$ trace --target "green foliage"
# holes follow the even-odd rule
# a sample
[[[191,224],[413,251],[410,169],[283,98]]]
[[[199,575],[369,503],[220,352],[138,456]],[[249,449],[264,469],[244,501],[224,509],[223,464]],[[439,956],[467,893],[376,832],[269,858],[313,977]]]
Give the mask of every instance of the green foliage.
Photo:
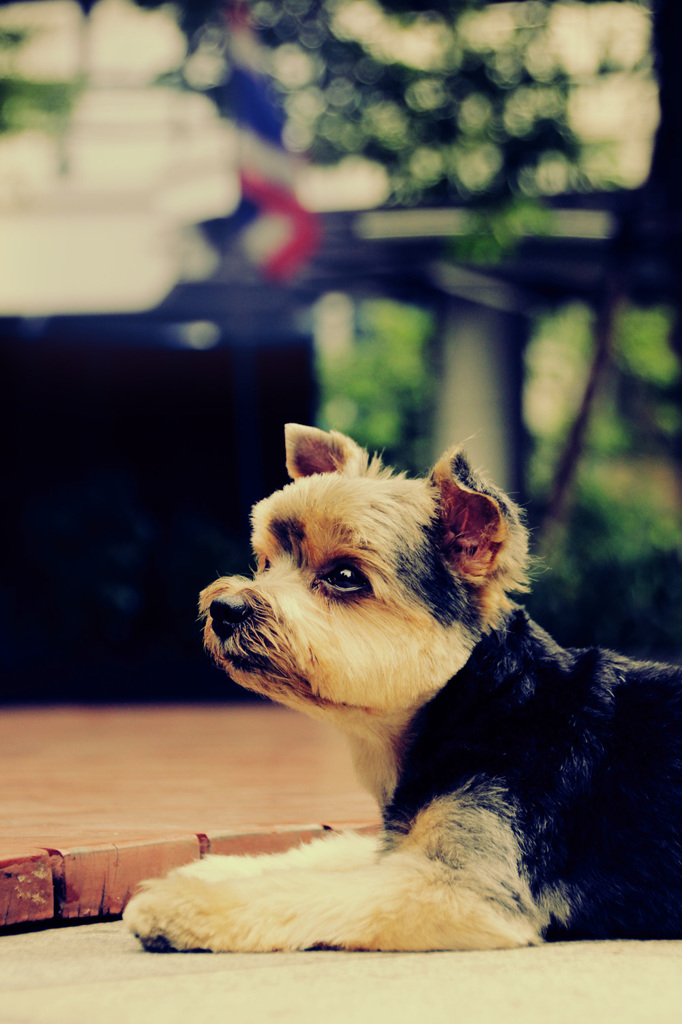
[[[78,87],[73,83],[27,80],[15,72],[13,67],[15,54],[29,39],[28,31],[18,30],[0,30],[0,133],[34,129],[49,131],[61,128],[70,110]]]
[[[531,494],[536,501],[541,502],[549,489],[559,455],[560,447],[577,413],[587,377],[593,346],[593,317],[590,308],[581,303],[570,303],[538,319],[526,350],[526,368],[524,392],[524,416],[527,428],[532,439],[532,447],[527,469],[527,483]]]
[[[63,126],[64,120],[70,112],[77,88],[70,83],[56,82],[36,82],[10,77],[0,78],[0,132],[15,132],[30,129],[53,131]]]
[[[556,11],[574,11],[588,5],[554,0],[494,4],[483,0],[434,0],[426,7],[415,0],[248,0],[255,30],[271,52],[265,67],[271,77],[272,93],[286,113],[286,142],[294,150],[307,152],[317,163],[334,163],[357,154],[381,164],[388,172],[393,202],[402,204],[455,202],[481,206],[508,203],[513,196],[534,197],[612,183],[613,161],[602,151],[606,143],[590,144],[591,160],[582,160],[582,147],[569,124],[568,110],[575,81],[557,39],[564,31],[555,22]],[[216,94],[229,116],[230,41],[225,39],[224,0],[186,0],[175,5],[191,43],[190,63],[196,68],[204,61],[213,68],[204,87],[228,86]],[[595,78],[615,73],[646,73],[649,59],[596,33],[588,62]],[[136,0],[144,6],[156,6],[159,0]]]
[[[387,462],[397,464],[415,473],[422,472],[429,459],[429,443],[430,411],[433,394],[433,375],[430,371],[428,345],[433,329],[431,316],[418,308],[386,300],[362,302],[358,312],[356,334],[350,344],[339,349],[320,347],[318,357],[318,375],[320,390],[320,425],[352,434],[355,440],[372,450],[383,452]]]
[[[24,30],[0,28],[0,56],[4,59],[7,53],[11,53],[14,49],[22,44],[27,39],[27,32]]]
[[[535,66],[533,57],[541,48],[552,4],[544,3],[506,5],[504,9],[472,2],[450,3],[438,11],[400,5],[400,11],[366,0],[335,4],[318,1],[285,4],[259,0],[253,4],[253,15],[274,55],[275,82],[289,117],[289,139],[319,162],[335,162],[352,153],[380,162],[389,172],[395,202],[498,199],[515,191],[537,193],[536,175],[544,154],[551,153],[572,162],[578,151],[566,123],[567,76],[560,67]],[[296,67],[299,73],[287,75],[286,69]]]
[[[551,212],[536,202],[524,197],[514,197],[510,201],[472,210],[470,214],[470,226],[467,232],[451,240],[449,247],[451,256],[456,262],[489,265],[497,263],[505,256],[509,255],[525,237],[545,235],[551,225]]]
[[[630,306],[621,310],[618,318],[616,358],[623,371],[633,378],[662,389],[674,386],[680,380],[680,362],[670,346],[672,311],[662,307],[645,310]]]
[[[677,654],[682,644],[682,511],[680,493],[680,464],[676,454],[682,425],[677,390],[680,377],[680,362],[669,344],[674,319],[667,307],[639,308],[624,304],[615,317],[609,376],[596,409],[579,469],[571,511],[563,531],[553,534],[551,548],[545,545],[528,609],[564,643],[583,645],[593,643],[650,654]],[[527,353],[526,423],[533,441],[529,477],[534,520],[540,519],[562,444],[579,404],[593,352],[592,316],[586,307],[575,303],[540,319]]]
[[[679,512],[666,509],[656,501],[656,468],[644,461],[629,464],[628,488],[616,494],[604,479],[583,480],[579,496],[573,509],[566,535],[552,551],[547,551],[526,604],[531,614],[563,643],[580,646],[596,644],[649,656],[678,657],[682,640],[682,532],[679,525]]]

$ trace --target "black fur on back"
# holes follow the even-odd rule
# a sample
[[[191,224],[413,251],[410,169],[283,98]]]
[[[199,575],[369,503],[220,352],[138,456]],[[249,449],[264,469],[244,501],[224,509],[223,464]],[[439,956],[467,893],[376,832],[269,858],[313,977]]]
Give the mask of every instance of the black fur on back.
[[[562,649],[519,608],[509,615],[504,627],[480,641],[466,666],[414,717],[394,799],[384,812],[387,830],[403,830],[433,798],[455,792],[472,780],[504,787],[514,814],[522,861],[520,866],[536,899],[551,891],[564,893],[569,907],[568,921],[551,924],[547,938],[682,938],[682,669],[634,661],[600,649]]]

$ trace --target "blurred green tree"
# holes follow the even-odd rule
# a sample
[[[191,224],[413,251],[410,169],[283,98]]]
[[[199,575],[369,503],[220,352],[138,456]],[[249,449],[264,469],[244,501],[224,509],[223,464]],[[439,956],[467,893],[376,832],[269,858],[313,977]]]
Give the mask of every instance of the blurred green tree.
[[[432,315],[422,309],[388,300],[363,300],[354,307],[354,325],[344,346],[319,346],[317,368],[320,391],[320,426],[349,432],[358,442],[370,450],[382,452],[387,463],[397,465],[416,474],[423,472],[431,457],[429,431],[431,411],[434,394],[434,377],[430,347],[434,327]]]
[[[497,204],[516,198],[622,184],[618,162],[604,155],[604,143],[579,141],[570,125],[569,108],[576,73],[605,77],[619,74],[646,75],[651,73],[651,53],[646,40],[645,16],[632,29],[628,45],[618,46],[606,35],[577,62],[571,54],[571,26],[562,23],[591,0],[569,4],[556,0],[501,3],[470,0],[274,0],[182,0],[176,7],[191,45],[186,77],[208,89],[229,81],[231,62],[229,20],[240,10],[248,10],[252,27],[270,52],[261,69],[270,76],[272,92],[287,116],[286,142],[293,151],[304,151],[317,163],[335,163],[352,154],[376,161],[388,171],[392,202],[403,204],[456,202]],[[158,7],[162,0],[136,0],[142,7]],[[623,6],[641,14],[645,8],[623,0]]]
[[[565,644],[599,644],[649,655],[678,656],[682,633],[682,529],[680,484],[676,453],[682,422],[679,398],[682,367],[670,343],[674,325],[674,311],[668,306],[637,307],[622,302],[614,315],[607,371],[586,430],[573,484],[572,501],[565,506],[560,530],[554,527],[541,534],[541,557],[528,603],[531,612]],[[578,412],[595,350],[594,314],[585,304],[574,303],[538,318],[527,352],[525,407],[526,424],[533,440],[528,477],[532,523],[537,526],[551,498],[556,467],[568,431]]]
[[[36,128],[45,131],[60,131],[70,111],[78,88],[78,83],[29,80],[16,69],[16,58],[22,47],[29,39],[29,31],[17,29],[1,29],[0,34],[0,133],[13,132]]]

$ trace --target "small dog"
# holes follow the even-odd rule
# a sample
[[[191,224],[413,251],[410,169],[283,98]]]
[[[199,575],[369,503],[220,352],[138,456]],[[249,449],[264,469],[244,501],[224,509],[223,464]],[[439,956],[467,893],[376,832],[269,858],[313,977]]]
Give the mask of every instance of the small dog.
[[[252,543],[259,562],[255,578],[220,578],[201,594],[206,647],[217,662],[241,685],[338,726],[348,737],[359,778],[380,803],[384,822],[380,837],[340,833],[281,854],[256,857],[209,857],[149,883],[130,902],[123,917],[147,950],[273,951],[330,947],[348,950],[458,950],[525,946],[550,938],[682,938],[682,669],[632,661],[600,649],[562,650],[507,594],[527,588],[527,532],[514,502],[472,472],[459,448],[445,453],[425,481],[394,474],[342,434],[290,425],[286,433],[287,466],[293,482],[254,507]]]

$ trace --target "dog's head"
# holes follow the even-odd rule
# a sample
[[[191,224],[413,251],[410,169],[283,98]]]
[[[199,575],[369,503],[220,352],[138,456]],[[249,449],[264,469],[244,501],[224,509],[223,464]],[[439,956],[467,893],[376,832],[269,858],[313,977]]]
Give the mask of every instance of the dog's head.
[[[515,504],[473,473],[459,448],[446,452],[426,479],[412,480],[385,467],[345,435],[290,424],[286,429],[287,467],[293,482],[254,506],[252,543],[259,567],[252,578],[220,578],[201,593],[200,609],[205,619],[204,646],[237,683],[309,713],[356,708],[377,714],[412,710],[434,694],[463,666],[481,635],[494,627],[509,604],[507,591],[524,589],[528,537]]]

